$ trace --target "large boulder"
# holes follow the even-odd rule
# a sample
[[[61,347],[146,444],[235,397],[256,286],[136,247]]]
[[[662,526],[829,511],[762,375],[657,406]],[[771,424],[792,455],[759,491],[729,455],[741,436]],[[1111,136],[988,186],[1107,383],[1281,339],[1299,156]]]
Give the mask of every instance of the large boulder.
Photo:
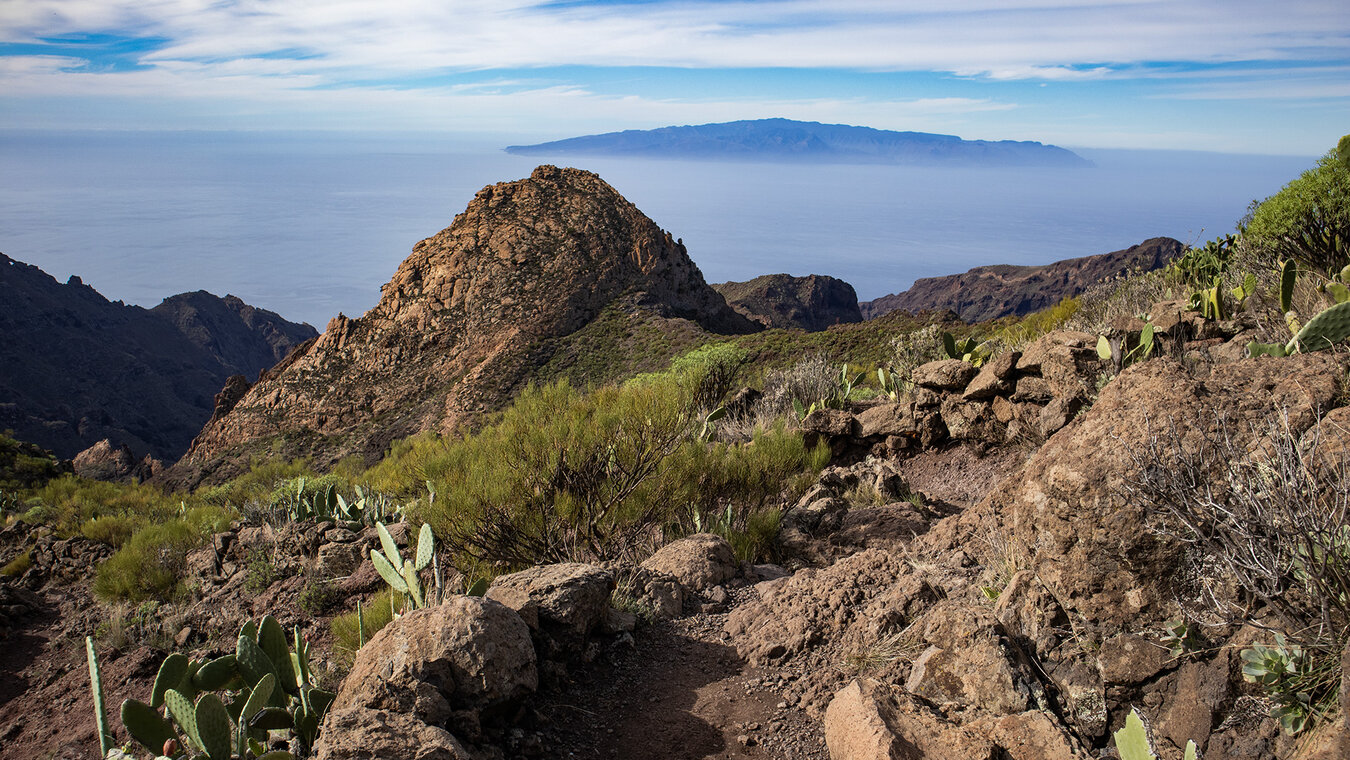
[[[465,756],[453,738],[440,729],[452,716],[467,713],[477,716],[499,712],[535,691],[538,682],[535,653],[527,626],[513,610],[492,600],[456,595],[437,607],[413,611],[388,624],[359,651],[355,662],[323,724],[316,752],[324,760],[355,758],[456,758]]]
[[[411,715],[383,710],[330,710],[315,748],[317,760],[469,760],[472,756],[455,737],[443,728],[428,724]]]
[[[1198,377],[1180,363],[1166,358],[1135,364],[1103,388],[1096,403],[1048,440],[1024,466],[1021,475],[1011,478],[978,509],[995,511],[1015,542],[1038,548],[1032,571],[1068,612],[1092,624],[1101,624],[1113,630],[1134,630],[1151,618],[1156,621],[1166,614],[1161,605],[1174,593],[1167,585],[1179,556],[1179,547],[1140,527],[1147,523],[1141,499],[1129,497],[1129,484],[1152,460],[1151,446],[1161,455],[1178,446],[1192,450],[1206,436],[1216,436],[1221,426],[1237,446],[1250,451],[1259,447],[1277,413],[1295,439],[1335,406],[1346,364],[1346,358],[1320,352],[1279,359],[1253,359],[1215,367],[1208,376]],[[1044,371],[1052,352],[1040,352],[1037,366]],[[1174,446],[1167,440],[1173,430],[1178,438]],[[1021,361],[1038,356],[1029,349]]]
[[[718,535],[703,533],[675,541],[665,546],[642,563],[643,568],[672,576],[687,590],[693,592],[702,592],[734,578],[739,568],[739,563],[730,544]]]
[[[947,359],[927,363],[919,366],[913,371],[912,380],[917,386],[935,390],[958,391],[965,389],[968,383],[977,376],[979,370],[969,363],[956,359]]]
[[[837,693],[827,709],[824,722],[826,741],[832,760],[978,760],[993,760],[998,757],[997,749],[990,741],[946,720],[908,695],[893,693],[879,682],[854,680]]]
[[[614,575],[604,568],[580,563],[563,563],[535,567],[496,578],[485,595],[516,611],[527,624],[549,656],[560,655],[580,650],[588,636],[603,623],[615,585]]]

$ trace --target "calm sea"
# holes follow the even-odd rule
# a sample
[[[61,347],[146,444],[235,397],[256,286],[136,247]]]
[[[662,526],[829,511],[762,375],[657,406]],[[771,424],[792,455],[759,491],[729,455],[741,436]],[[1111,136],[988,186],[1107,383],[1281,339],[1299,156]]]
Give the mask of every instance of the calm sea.
[[[356,316],[376,303],[382,285],[416,242],[446,227],[483,185],[527,176],[539,159],[506,155],[497,144],[441,141],[427,138],[239,133],[0,133],[0,252],[42,268],[62,281],[76,273],[107,297],[151,307],[170,294],[199,289],[228,294],[321,328],[339,311]],[[1111,251],[1160,235],[1195,243],[1231,231],[1251,200],[1270,195],[1315,161],[1307,158],[1082,149],[1077,152],[1098,164],[1094,169],[1002,170],[602,159],[552,160],[596,171],[661,226],[681,238],[709,282],[747,279],[764,273],[828,274],[852,283],[863,300],[903,290],[916,278],[960,272],[983,263],[1034,264]]]

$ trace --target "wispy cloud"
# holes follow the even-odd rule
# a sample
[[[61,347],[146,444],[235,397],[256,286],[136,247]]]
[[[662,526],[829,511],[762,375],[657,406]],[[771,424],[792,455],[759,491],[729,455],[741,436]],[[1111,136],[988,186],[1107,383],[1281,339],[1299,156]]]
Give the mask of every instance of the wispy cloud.
[[[534,98],[536,118],[563,98],[579,98],[629,125],[673,111],[702,115],[738,107],[731,119],[805,103],[813,118],[881,116],[880,127],[918,115],[939,126],[947,116],[1009,110],[1025,93],[967,92],[958,87],[895,91],[892,73],[915,72],[988,87],[1044,84],[1058,86],[1192,79],[1195,85],[1145,85],[1143,97],[1208,99],[1345,99],[1343,70],[1350,65],[1350,13],[1343,0],[1298,0],[1277,5],[1264,0],[732,0],[673,0],[635,3],[510,0],[231,0],[28,0],[0,4],[0,98],[69,97],[222,98],[274,109],[339,109],[343,104],[429,99],[436,109],[403,103],[416,114],[487,107],[487,116],[516,112],[520,103]],[[665,92],[643,73],[653,68],[725,72],[727,80],[753,81],[764,70],[782,69],[849,72],[867,93],[833,100],[821,92],[739,97],[733,101]],[[633,69],[633,83],[600,92],[587,69]],[[565,81],[537,82],[531,71],[571,69]],[[1245,72],[1246,86],[1214,84]],[[1279,85],[1294,76],[1298,87]]]

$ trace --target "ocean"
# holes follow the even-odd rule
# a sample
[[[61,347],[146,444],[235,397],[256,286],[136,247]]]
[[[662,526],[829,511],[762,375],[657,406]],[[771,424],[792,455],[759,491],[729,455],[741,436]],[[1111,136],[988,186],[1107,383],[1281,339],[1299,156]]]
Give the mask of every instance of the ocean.
[[[1314,157],[1227,155],[1207,153],[1077,149],[1095,168],[1034,170],[603,159],[549,160],[507,155],[500,148],[517,140],[453,140],[428,136],[254,133],[0,132],[0,251],[63,280],[75,274],[108,298],[151,307],[168,295],[195,290],[232,295],[320,329],[338,312],[357,317],[378,301],[380,288],[417,241],[444,229],[483,185],[526,177],[537,163],[548,162],[594,170],[662,227],[681,239],[709,283],[773,273],[824,274],[845,279],[864,301],[906,289],[916,278],[956,273],[983,264],[1035,264],[1116,250],[1161,235],[1195,244],[1232,231],[1252,200],[1268,196],[1316,162]]]

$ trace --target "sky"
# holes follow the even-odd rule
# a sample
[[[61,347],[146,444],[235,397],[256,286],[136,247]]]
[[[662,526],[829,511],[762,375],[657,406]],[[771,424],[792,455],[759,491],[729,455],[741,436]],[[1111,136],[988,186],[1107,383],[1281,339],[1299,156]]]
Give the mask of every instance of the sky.
[[[1072,147],[1171,149],[1281,155],[1320,155],[1350,129],[1350,3],[1345,0],[776,0],[552,0],[6,0],[0,4],[0,129],[311,130],[432,133],[506,142],[541,141],[597,132],[775,117],[960,135],[968,139],[1035,140]]]

